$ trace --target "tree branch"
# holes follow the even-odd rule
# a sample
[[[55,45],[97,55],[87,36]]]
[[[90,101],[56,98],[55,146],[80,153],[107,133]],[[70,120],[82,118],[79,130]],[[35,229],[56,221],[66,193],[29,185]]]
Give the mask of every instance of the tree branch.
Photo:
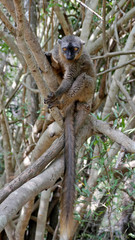
[[[0,18],[5,25],[14,37],[15,37],[16,33],[16,30],[15,29],[6,17],[0,9]]]
[[[101,16],[92,9],[85,4],[79,0],[76,1],[79,2],[79,3],[90,11],[94,14],[99,18],[102,20],[103,20]]]
[[[25,183],[32,178],[36,176],[49,164],[51,160],[55,158],[55,156],[59,154],[59,153],[62,149],[64,145],[64,141],[63,134],[60,138],[56,139],[48,150],[34,163],[23,172],[6,186],[2,189],[0,191],[0,203],[13,191],[14,191],[18,188],[23,184]]]
[[[12,193],[9,196],[0,206],[0,232],[2,231],[7,224],[7,223],[11,221],[12,219],[17,213],[21,208],[24,205],[28,202],[28,200],[34,197],[39,193],[45,189],[47,189],[53,186],[63,173],[64,171],[64,162],[62,158],[56,161],[45,171],[39,175],[29,181]]]

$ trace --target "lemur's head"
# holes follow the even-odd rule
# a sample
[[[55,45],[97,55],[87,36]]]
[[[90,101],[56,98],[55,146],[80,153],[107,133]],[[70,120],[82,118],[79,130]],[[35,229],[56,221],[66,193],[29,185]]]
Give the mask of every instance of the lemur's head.
[[[60,51],[60,52],[62,56],[63,57],[67,60],[69,61],[74,60],[76,60],[81,56],[82,48],[85,43],[86,42],[82,41],[79,37],[72,35],[71,35],[63,37],[60,41],[59,39],[58,41],[60,48],[59,47]]]

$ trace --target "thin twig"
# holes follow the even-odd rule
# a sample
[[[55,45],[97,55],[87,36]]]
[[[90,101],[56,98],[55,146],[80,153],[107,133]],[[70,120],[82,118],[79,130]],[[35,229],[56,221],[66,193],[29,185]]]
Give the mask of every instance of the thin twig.
[[[37,89],[30,88],[27,84],[22,81],[21,84],[25,87],[30,91],[35,93],[39,93],[39,90]]]
[[[107,52],[106,37],[106,29],[105,31],[106,23],[106,0],[103,0],[103,21],[102,25],[103,39],[103,44],[104,54],[108,53]]]
[[[135,58],[131,59],[133,60],[127,61],[127,62],[116,67],[114,67],[112,68],[97,74],[97,76],[99,76],[109,72],[112,71],[116,70],[125,66],[134,62],[135,62]]]
[[[116,83],[120,89],[121,91],[125,96],[129,104],[132,109],[132,110],[135,114],[135,107],[134,103],[131,98],[129,94],[121,82],[116,79],[115,78]]]
[[[19,173],[21,173],[20,162],[19,164],[18,156],[16,151],[15,146],[13,139],[13,137],[10,130],[9,126],[9,122],[8,122],[5,110],[5,108],[3,108],[3,114],[5,123],[7,130],[7,131],[9,138],[11,148],[11,152],[12,152],[14,157],[19,170]]]
[[[85,4],[79,0],[76,1],[78,2],[84,7],[88,9],[94,14],[98,17],[103,21],[103,18],[97,13]]]
[[[12,33],[14,37],[16,34],[16,30],[15,29],[8,19],[0,9],[0,18],[5,25],[11,33],[11,35]]]
[[[132,195],[132,193],[130,193],[125,189],[121,188],[120,190],[126,193],[127,193],[131,200],[135,202],[135,199]]]
[[[22,78],[22,82],[20,82],[14,90],[12,94],[8,100],[7,101],[4,107],[7,108],[9,104],[15,95],[17,91],[21,88],[21,86],[26,78],[30,73],[25,73],[27,74],[24,74]]]
[[[117,48],[120,52],[121,48],[120,50],[120,44],[118,31],[117,27],[118,15],[120,13],[117,13],[115,17],[114,26],[114,32],[116,40],[117,46]]]
[[[116,51],[118,52],[113,52],[109,53],[109,52],[105,54],[106,55],[92,57],[92,60],[95,60],[109,57],[113,57],[121,55],[126,55],[135,54],[135,51],[124,51],[126,52],[122,51]]]

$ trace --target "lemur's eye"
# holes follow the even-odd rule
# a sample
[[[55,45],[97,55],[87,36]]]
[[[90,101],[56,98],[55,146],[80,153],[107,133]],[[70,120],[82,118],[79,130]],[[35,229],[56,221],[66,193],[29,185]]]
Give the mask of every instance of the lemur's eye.
[[[64,51],[66,51],[68,49],[64,47],[63,50]]]
[[[79,49],[76,47],[74,47],[74,51],[77,51]]]

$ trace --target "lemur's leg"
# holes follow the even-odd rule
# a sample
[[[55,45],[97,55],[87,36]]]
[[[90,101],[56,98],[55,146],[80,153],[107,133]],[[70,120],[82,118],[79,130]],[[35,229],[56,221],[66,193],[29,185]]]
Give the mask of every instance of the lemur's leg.
[[[48,107],[51,108],[55,106],[60,107],[58,108],[62,109],[72,103],[73,101],[86,102],[90,99],[94,97],[93,96],[95,85],[95,80],[91,77],[85,73],[81,73],[83,74],[79,75],[73,83],[69,90],[65,93],[67,94],[63,94],[62,98],[59,100],[57,100],[57,99],[51,102],[45,102],[48,103]]]

